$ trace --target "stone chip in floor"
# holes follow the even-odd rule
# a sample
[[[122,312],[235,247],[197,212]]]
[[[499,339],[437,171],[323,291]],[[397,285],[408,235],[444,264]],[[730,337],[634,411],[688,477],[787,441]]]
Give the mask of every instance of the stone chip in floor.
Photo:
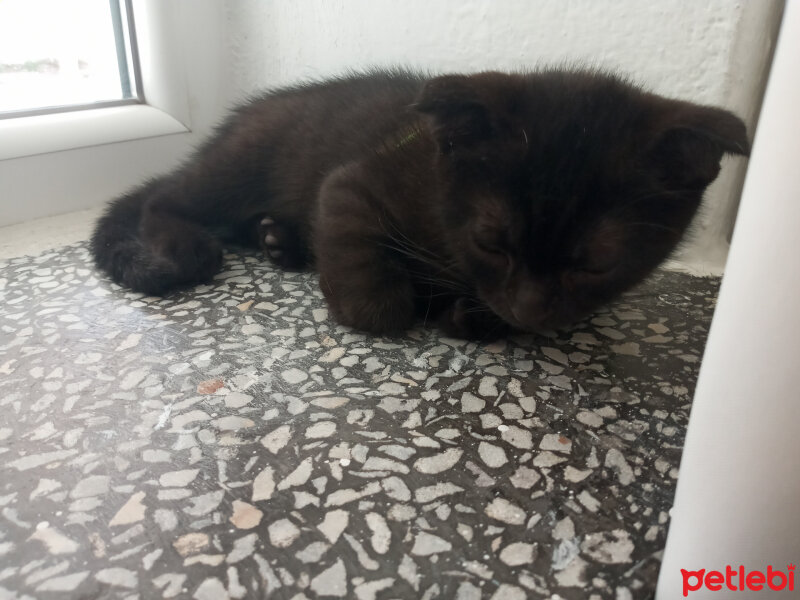
[[[662,271],[601,314],[550,338],[519,336],[489,345],[444,338],[432,329],[417,328],[398,338],[373,338],[330,321],[314,275],[278,272],[254,254],[227,254],[224,268],[213,283],[164,299],[136,295],[109,283],[93,270],[84,243],[35,256],[5,260],[0,269],[0,598],[372,598],[613,599],[648,598],[654,590],[691,400],[719,281]]]

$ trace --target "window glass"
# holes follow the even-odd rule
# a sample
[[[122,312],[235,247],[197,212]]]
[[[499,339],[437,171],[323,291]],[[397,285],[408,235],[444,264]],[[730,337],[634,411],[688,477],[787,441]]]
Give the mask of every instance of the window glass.
[[[129,47],[128,20],[125,3],[118,0],[0,0],[0,116],[7,117],[53,107],[87,105],[135,99],[137,95],[133,79],[132,54]]]

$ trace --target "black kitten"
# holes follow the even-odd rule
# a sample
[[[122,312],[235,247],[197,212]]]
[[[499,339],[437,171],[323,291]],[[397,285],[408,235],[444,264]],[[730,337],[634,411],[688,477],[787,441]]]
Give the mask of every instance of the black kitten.
[[[315,264],[322,288],[337,321],[376,333],[407,329],[419,317],[436,318],[449,333],[464,336],[497,335],[508,327],[531,331],[559,327],[583,317],[639,281],[668,256],[683,236],[708,185],[716,178],[723,153],[747,154],[748,144],[744,123],[728,111],[655,96],[609,74],[557,70],[527,74],[486,73],[427,78],[404,72],[377,72],[271,92],[240,107],[186,165],[115,200],[98,223],[91,243],[95,261],[117,282],[150,295],[209,280],[220,266],[223,241],[262,247],[275,263],[290,269]]]

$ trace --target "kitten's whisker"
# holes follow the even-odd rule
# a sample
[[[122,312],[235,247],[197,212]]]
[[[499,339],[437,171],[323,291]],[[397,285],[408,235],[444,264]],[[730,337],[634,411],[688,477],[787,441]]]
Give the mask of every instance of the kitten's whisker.
[[[437,263],[423,256],[420,256],[411,250],[398,246],[381,243],[377,245],[390,249],[419,263],[431,267],[434,271],[433,275],[440,276],[452,270],[451,268],[440,263]],[[418,273],[417,274],[422,275],[422,273]]]
[[[470,314],[485,313],[494,314],[492,310],[486,307],[474,307],[476,308],[471,308],[464,310],[465,315],[466,314]]]
[[[428,299],[428,301],[425,314],[423,320],[423,326],[427,326],[428,317],[430,312],[433,299],[433,294],[431,293]]]
[[[388,222],[392,229],[405,240],[407,247],[416,249],[424,253],[428,254],[432,257],[438,259],[442,258],[429,249],[422,246],[410,238],[399,229],[393,221],[389,218]],[[400,242],[390,232],[386,231],[383,220],[379,220],[384,229],[389,237],[395,241]]]
[[[430,257],[420,253],[420,249],[418,247],[409,245],[400,240],[389,236],[389,239],[396,245],[392,246],[381,243],[384,247],[392,248],[408,256],[435,266],[441,266],[441,263],[434,260],[437,257],[430,256]]]
[[[630,222],[625,225],[634,226],[645,227],[649,227],[664,230],[677,235],[681,235],[680,230],[656,223],[642,222]]]
[[[435,270],[433,274],[416,272],[409,271],[416,275],[433,283],[440,283],[440,278],[462,289],[467,289],[467,286],[458,279],[447,279],[452,273],[455,266],[455,261],[451,261],[443,263],[426,256],[418,254],[416,247],[411,247],[396,238],[391,237],[389,238],[394,244],[377,243],[378,245],[397,252],[420,263],[428,266]]]
[[[445,276],[439,276],[435,273],[417,271],[409,268],[407,272],[415,278],[415,280],[421,283],[426,283],[449,289],[453,291],[459,292],[463,295],[472,293],[472,290],[465,284],[459,280],[451,279]],[[387,247],[394,249],[394,247],[388,246]]]
[[[431,250],[420,245],[404,234],[392,224],[395,230],[403,239],[399,239],[386,232],[390,240],[397,245],[393,248],[402,254],[418,262],[431,267],[435,270],[435,276],[441,276],[445,273],[451,273],[455,279],[452,283],[459,283],[464,289],[468,289],[467,285],[462,283],[457,270],[458,262],[453,258],[446,259]],[[384,245],[384,247],[393,247]]]
[[[444,292],[440,295],[452,295],[455,291],[460,295],[469,295],[473,291],[458,282],[434,278],[411,272],[410,273],[416,276],[417,281],[421,283],[425,283],[443,288],[444,288],[449,292]]]

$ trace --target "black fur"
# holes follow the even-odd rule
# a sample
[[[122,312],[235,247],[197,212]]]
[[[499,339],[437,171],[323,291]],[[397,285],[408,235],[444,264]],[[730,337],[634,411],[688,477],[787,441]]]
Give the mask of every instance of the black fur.
[[[749,146],[743,122],[726,111],[652,95],[610,74],[554,70],[527,74],[486,73],[429,78],[402,71],[374,72],[267,93],[238,108],[212,138],[184,166],[115,200],[98,223],[91,245],[97,265],[116,281],[135,290],[157,295],[210,279],[220,267],[223,242],[262,247],[274,262],[289,269],[315,265],[334,316],[342,323],[379,333],[407,328],[418,318],[437,318],[449,333],[467,336],[498,334],[510,327],[531,330],[561,326],[582,317],[642,279],[674,250],[699,206],[705,188],[717,175],[723,153],[746,154]]]

